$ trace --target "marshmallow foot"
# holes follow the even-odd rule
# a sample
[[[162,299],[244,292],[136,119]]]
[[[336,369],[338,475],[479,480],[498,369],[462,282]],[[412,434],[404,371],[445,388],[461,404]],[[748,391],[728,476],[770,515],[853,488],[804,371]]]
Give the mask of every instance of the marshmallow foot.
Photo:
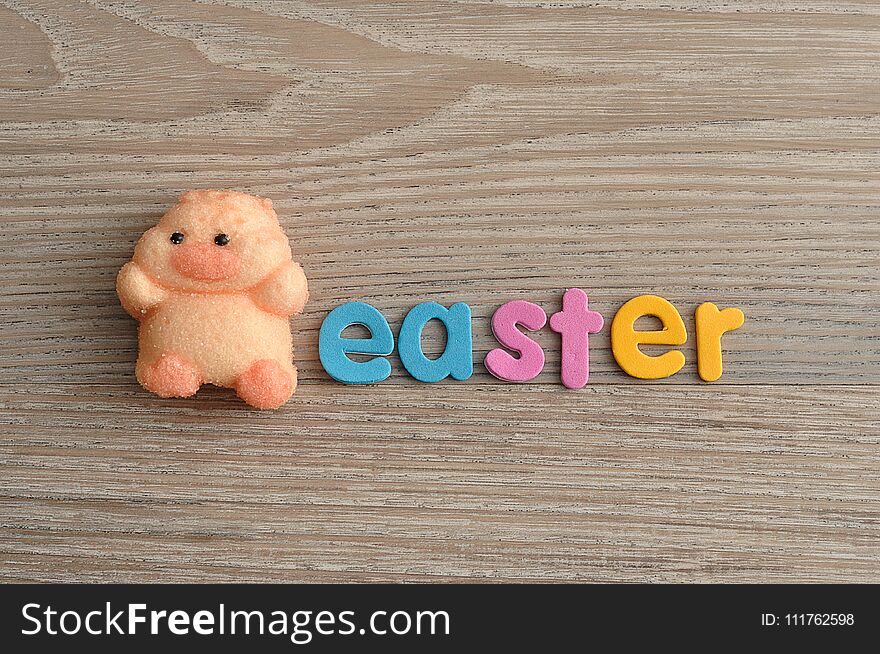
[[[296,387],[296,368],[285,369],[277,360],[263,359],[254,363],[241,375],[236,384],[236,391],[239,397],[251,406],[260,409],[274,409],[279,407],[289,400]]]
[[[138,378],[143,387],[159,396],[164,398],[175,397],[188,397],[194,395],[198,390],[201,384],[201,377],[198,368],[183,358],[172,353],[164,353],[153,362],[138,370]]]

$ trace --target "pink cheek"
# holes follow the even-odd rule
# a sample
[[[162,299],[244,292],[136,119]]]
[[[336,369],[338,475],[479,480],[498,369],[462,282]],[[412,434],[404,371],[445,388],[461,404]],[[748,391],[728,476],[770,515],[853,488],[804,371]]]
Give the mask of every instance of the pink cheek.
[[[185,243],[174,247],[171,256],[171,263],[174,269],[180,274],[191,279],[202,281],[218,281],[227,280],[235,276],[240,271],[241,263],[239,255],[232,248],[218,246],[213,244],[201,243],[189,244]]]

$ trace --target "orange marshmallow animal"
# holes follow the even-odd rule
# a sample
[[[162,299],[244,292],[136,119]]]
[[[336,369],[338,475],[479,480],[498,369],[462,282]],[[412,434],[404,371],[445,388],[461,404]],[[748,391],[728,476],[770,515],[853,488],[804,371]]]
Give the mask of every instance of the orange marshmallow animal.
[[[183,193],[176,204],[137,243],[132,261],[124,265],[117,276],[117,293],[125,310],[139,321],[139,354],[136,366],[136,378],[148,390],[162,397],[189,397],[204,383],[233,388],[244,401],[259,409],[278,408],[294,393],[298,379],[293,357],[289,317],[300,313],[308,299],[307,280],[300,265],[292,261],[291,248],[270,200],[238,192],[221,190],[200,190]]]

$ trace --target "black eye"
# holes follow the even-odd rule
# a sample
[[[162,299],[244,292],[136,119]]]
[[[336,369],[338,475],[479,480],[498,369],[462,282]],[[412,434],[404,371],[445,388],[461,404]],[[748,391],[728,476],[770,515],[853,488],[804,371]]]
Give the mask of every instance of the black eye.
[[[184,238],[183,234],[179,232],[175,232],[170,236],[170,240],[173,244],[177,245],[183,242]]]
[[[215,236],[214,241],[216,245],[221,246],[225,246],[230,242],[230,238],[224,233],[220,233]]]

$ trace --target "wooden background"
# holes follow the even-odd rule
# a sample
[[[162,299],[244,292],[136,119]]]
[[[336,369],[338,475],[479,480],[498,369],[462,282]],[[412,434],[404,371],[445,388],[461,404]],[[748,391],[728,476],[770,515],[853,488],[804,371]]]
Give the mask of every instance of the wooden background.
[[[880,10],[874,3],[824,1],[454,2],[185,1],[81,2],[3,0],[0,6],[0,215],[2,222],[0,322],[0,580],[79,581],[880,581]],[[272,197],[310,280],[313,300],[294,324],[301,387],[290,404],[274,414],[249,411],[226,390],[207,388],[190,400],[161,400],[142,391],[133,377],[137,327],[118,305],[113,280],[138,239],[186,188],[231,187]],[[542,331],[548,366],[525,386],[497,382],[481,365],[493,342],[487,319],[502,302],[524,297],[553,312],[570,286],[582,286],[608,323],[624,300],[657,292],[677,305],[690,329],[684,370],[662,383],[631,380],[612,362],[606,330],[592,339],[592,378],[587,389],[568,391],[558,383],[558,334]],[[400,367],[381,385],[361,389],[331,382],[317,360],[317,330],[329,309],[356,298],[381,307],[396,332],[406,311],[419,301],[470,302],[474,312],[476,374],[468,382],[417,384]],[[705,300],[744,309],[746,326],[725,338],[725,376],[711,385],[697,379],[692,310]],[[443,345],[436,329],[426,338],[434,352]]]

